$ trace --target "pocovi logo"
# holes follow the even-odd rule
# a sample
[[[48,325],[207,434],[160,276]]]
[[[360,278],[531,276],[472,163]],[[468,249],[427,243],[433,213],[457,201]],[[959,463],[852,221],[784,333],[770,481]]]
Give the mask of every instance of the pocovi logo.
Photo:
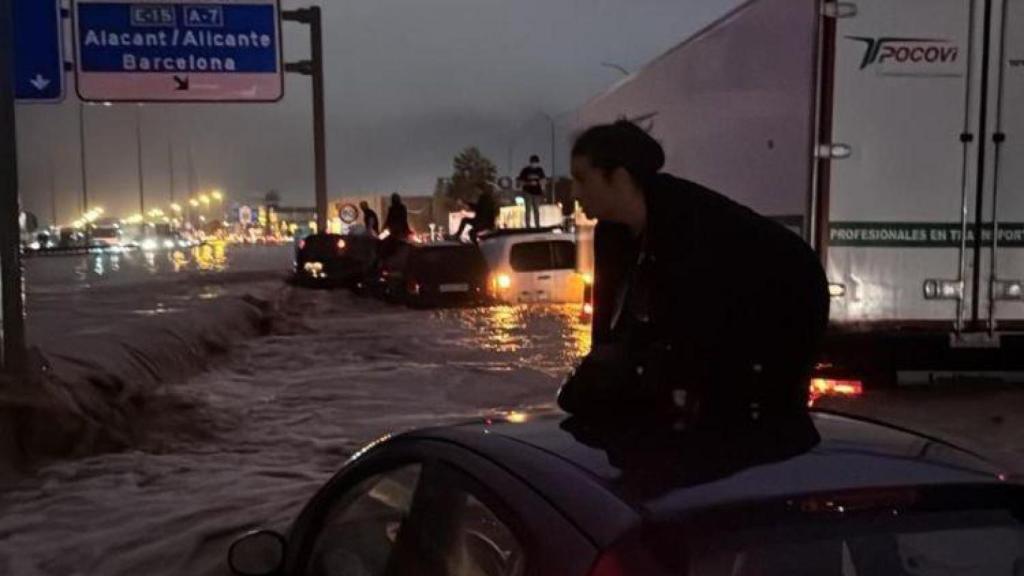
[[[920,70],[924,74],[935,71],[935,66],[952,65],[958,63],[960,52],[959,46],[953,41],[946,39],[891,37],[881,37],[877,38],[854,36],[849,36],[845,38],[865,44],[865,51],[860,66],[861,70],[874,66],[888,67],[897,66],[901,68],[909,67]]]

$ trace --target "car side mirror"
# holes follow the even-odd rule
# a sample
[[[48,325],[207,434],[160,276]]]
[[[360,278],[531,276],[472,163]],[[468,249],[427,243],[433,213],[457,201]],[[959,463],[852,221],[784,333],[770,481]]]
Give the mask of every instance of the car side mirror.
[[[238,576],[275,576],[280,574],[285,562],[287,543],[285,537],[278,533],[268,530],[258,530],[246,534],[234,541],[228,550],[228,563],[232,573]]]

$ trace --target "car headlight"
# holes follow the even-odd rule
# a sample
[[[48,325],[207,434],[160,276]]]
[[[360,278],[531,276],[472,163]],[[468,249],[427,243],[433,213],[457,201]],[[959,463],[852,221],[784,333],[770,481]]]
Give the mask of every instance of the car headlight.
[[[156,250],[158,246],[154,239],[146,239],[141,243],[141,247],[143,250],[150,251]]]

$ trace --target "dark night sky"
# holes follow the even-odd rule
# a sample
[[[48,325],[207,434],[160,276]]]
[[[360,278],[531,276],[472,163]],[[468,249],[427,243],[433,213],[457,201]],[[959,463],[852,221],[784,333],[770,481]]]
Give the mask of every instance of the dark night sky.
[[[611,62],[633,71],[740,2],[731,0],[346,0],[324,2],[329,188],[332,197],[351,192],[385,192],[430,193],[438,176],[449,175],[452,155],[465,146],[477,145],[505,171],[510,158],[516,169],[532,151],[540,154],[549,167],[550,129],[543,112],[556,117],[559,172],[564,172],[567,114],[623,76],[601,62]],[[176,194],[182,198],[188,191],[187,155],[191,146],[198,186],[223,188],[232,199],[250,200],[273,188],[281,191],[287,204],[312,205],[311,117],[309,79],[288,75],[284,101],[273,105],[147,105],[141,110],[147,207],[169,203],[169,157],[173,152]],[[56,190],[58,220],[66,222],[79,212],[80,188],[77,100],[71,87],[63,105],[18,106],[19,165],[23,205],[46,223],[51,216],[51,187]],[[134,105],[86,108],[87,151],[91,202],[119,216],[138,211]],[[307,28],[285,22],[285,59],[296,60],[308,55]],[[286,9],[306,4],[285,0]]]

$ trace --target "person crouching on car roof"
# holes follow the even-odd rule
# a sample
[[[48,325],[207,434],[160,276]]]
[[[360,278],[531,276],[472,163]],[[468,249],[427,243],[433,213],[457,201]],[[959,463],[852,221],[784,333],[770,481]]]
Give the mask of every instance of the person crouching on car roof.
[[[730,417],[755,418],[806,411],[808,380],[827,324],[829,304],[826,277],[816,254],[800,237],[779,224],[703,186],[662,172],[665,156],[661,144],[634,123],[623,121],[589,128],[576,139],[572,152],[573,189],[587,217],[598,219],[595,236],[593,348],[564,383],[557,396],[560,407],[576,416],[596,418],[635,412],[689,422]]]
[[[479,194],[476,203],[467,203],[467,207],[474,213],[472,217],[467,217],[462,219],[456,231],[453,235],[453,239],[460,240],[465,229],[469,227],[469,238],[472,243],[477,244],[479,234],[495,228],[498,212],[497,203],[492,192],[487,189],[482,189]]]

